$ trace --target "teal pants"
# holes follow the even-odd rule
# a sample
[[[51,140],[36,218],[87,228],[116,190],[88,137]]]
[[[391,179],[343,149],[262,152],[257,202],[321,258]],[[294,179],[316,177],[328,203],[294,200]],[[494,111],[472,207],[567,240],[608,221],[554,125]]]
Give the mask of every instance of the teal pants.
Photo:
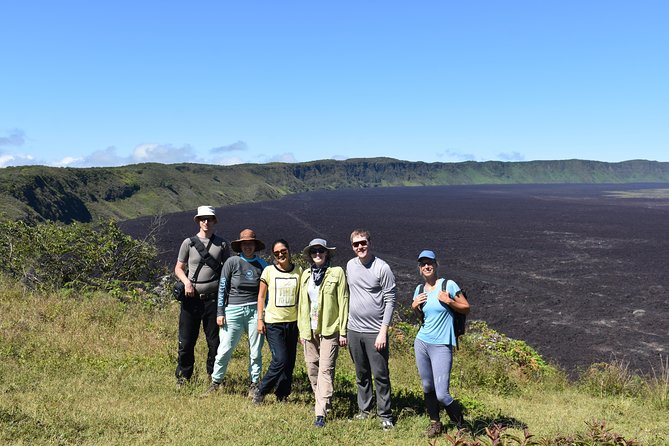
[[[234,349],[238,344],[244,332],[248,335],[249,345],[249,374],[251,382],[258,383],[262,369],[262,349],[264,341],[264,336],[257,331],[257,319],[258,315],[257,304],[242,306],[230,306],[226,307],[225,321],[224,325],[219,329],[219,337],[220,341],[215,360],[213,372],[211,376],[213,381],[219,383],[223,380]]]

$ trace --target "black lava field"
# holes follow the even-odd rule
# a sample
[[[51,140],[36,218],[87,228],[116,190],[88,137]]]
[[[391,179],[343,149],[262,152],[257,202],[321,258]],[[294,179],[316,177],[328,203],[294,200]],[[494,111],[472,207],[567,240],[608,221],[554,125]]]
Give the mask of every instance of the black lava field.
[[[547,359],[572,373],[598,361],[622,360],[632,368],[647,372],[658,367],[669,351],[669,198],[622,198],[612,193],[669,188],[669,184],[601,185],[507,185],[383,188],[310,192],[272,201],[218,208],[217,234],[234,241],[242,228],[251,227],[268,246],[276,238],[285,238],[296,253],[314,237],[323,237],[338,248],[334,263],[343,266],[353,255],[349,241],[350,230],[359,227],[370,229],[374,253],[388,262],[397,277],[399,305],[408,305],[419,278],[415,256],[423,249],[434,249],[440,261],[439,273],[466,288],[473,309],[469,319],[479,319],[511,337],[527,341]],[[158,242],[162,259],[172,267],[182,240],[198,231],[191,212],[167,215]],[[150,217],[123,222],[122,228],[131,235],[142,236],[149,229]]]

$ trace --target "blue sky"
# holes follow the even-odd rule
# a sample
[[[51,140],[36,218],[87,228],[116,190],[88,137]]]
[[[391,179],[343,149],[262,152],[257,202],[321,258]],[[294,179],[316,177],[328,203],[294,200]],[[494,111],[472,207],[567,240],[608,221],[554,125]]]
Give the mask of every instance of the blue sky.
[[[27,164],[82,167],[122,165],[141,162],[229,164],[387,156],[410,161],[521,161],[577,158],[613,162],[635,159],[669,161],[669,1],[596,0],[400,1],[169,1],[61,1],[5,0],[0,3],[0,167]]]

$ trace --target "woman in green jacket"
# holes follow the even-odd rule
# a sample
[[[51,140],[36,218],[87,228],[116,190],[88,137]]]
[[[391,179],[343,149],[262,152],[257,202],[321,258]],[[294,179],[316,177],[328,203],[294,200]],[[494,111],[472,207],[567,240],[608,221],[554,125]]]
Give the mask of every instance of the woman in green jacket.
[[[348,320],[349,300],[349,293],[344,271],[341,267],[331,266],[330,262],[336,248],[328,246],[326,240],[318,238],[313,240],[302,250],[311,263],[311,267],[302,273],[300,283],[300,297],[298,303],[298,325],[300,340],[304,347],[304,355],[309,378],[315,397],[315,427],[325,427],[327,412],[331,405],[335,369],[339,348],[347,345],[346,330]]]

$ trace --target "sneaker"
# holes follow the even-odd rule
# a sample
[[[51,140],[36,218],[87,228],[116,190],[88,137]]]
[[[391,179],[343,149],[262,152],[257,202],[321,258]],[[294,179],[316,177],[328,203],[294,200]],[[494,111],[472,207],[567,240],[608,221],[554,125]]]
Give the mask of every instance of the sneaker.
[[[217,392],[219,389],[222,383],[218,383],[212,380],[209,386],[202,396],[205,397],[212,394]]]
[[[355,420],[367,420],[369,417],[369,413],[364,411],[361,411],[352,418]]]
[[[391,420],[386,419],[382,421],[382,427],[384,431],[388,431],[394,429],[395,426],[394,425],[392,420]]]
[[[185,388],[189,382],[188,379],[182,376],[176,379],[176,388],[177,390],[181,390]]]
[[[257,382],[253,382],[249,385],[248,390],[248,398],[253,399],[255,396],[258,389],[258,384]]]
[[[256,405],[262,404],[264,400],[264,395],[259,392],[261,391],[257,390],[256,390],[254,394],[252,399],[252,403]]]
[[[317,416],[315,421],[314,423],[314,427],[321,428],[325,427],[326,421],[325,422],[325,417],[321,416]]]
[[[438,436],[442,434],[443,428],[443,427],[442,423],[437,421],[438,422],[431,422],[430,425],[426,431],[426,434],[428,438],[433,438]]]

